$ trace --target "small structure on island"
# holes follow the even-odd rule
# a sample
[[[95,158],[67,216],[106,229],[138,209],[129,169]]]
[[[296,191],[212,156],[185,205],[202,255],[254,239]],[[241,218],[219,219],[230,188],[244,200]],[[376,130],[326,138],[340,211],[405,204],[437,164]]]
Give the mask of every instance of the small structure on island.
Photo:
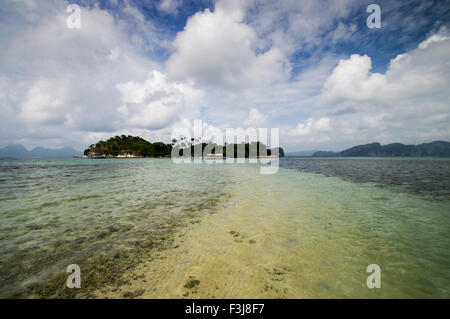
[[[102,154],[95,152],[90,152],[87,156],[88,158],[93,159],[98,159],[105,158],[107,157],[103,154]]]
[[[125,153],[127,154],[120,154],[115,157],[119,158],[134,158],[135,156],[136,155],[129,153]]]
[[[224,158],[222,153],[218,153],[220,154],[207,154],[205,157],[205,159],[222,159]]]

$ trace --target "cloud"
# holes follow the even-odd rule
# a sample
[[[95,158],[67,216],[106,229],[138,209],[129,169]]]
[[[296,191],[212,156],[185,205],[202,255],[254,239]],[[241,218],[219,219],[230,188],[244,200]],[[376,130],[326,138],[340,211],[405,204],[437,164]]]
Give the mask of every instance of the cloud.
[[[168,13],[173,14],[177,12],[178,7],[182,5],[183,1],[181,0],[161,0],[157,6],[158,10]]]
[[[149,71],[157,68],[158,64],[142,54],[142,45],[134,36],[130,36],[129,31],[135,23],[134,19],[119,18],[95,6],[81,8],[81,29],[69,29],[66,25],[67,14],[65,9],[68,3],[60,2],[47,2],[37,5],[31,1],[27,2],[9,2],[1,7],[5,15],[10,18],[0,19],[0,44],[2,48],[0,55],[0,101],[5,102],[1,107],[0,125],[7,133],[7,143],[23,143],[28,146],[44,145],[56,147],[70,145],[81,148],[80,141],[86,144],[93,141],[86,141],[91,132],[100,132],[111,135],[115,132],[129,128],[128,121],[118,109],[121,104],[121,95],[116,85],[129,81],[143,81]],[[151,28],[146,35],[139,33],[140,38],[150,37]]]
[[[424,49],[428,48],[431,44],[436,43],[437,43],[450,39],[450,37],[440,34],[435,34],[433,35],[419,44],[419,49]]]
[[[211,85],[230,90],[237,90],[249,87],[267,84],[288,79],[290,72],[289,62],[278,48],[272,47],[262,52],[258,52],[259,40],[255,31],[243,22],[244,12],[243,8],[231,6],[228,2],[221,1],[217,3],[214,13],[208,9],[197,13],[189,19],[183,31],[178,34],[174,42],[175,51],[167,62],[167,67],[170,78],[178,79],[192,78],[198,83],[204,85]]]
[[[359,100],[368,100],[376,94],[380,94],[380,90],[386,85],[386,78],[382,74],[376,73],[370,73],[371,65],[371,59],[367,55],[361,56],[357,54],[353,54],[349,59],[340,61],[338,65],[333,71],[326,81],[323,87],[322,99],[323,103],[337,102],[344,101],[348,99]]]
[[[150,129],[161,129],[171,124],[183,114],[187,107],[193,108],[200,100],[203,94],[200,90],[194,89],[189,83],[184,83],[168,82],[167,75],[156,71],[149,72],[148,79],[141,83],[133,81],[118,84],[117,87],[121,94],[121,98],[123,103],[118,110],[126,116],[126,126]]]
[[[301,137],[309,135],[313,133],[329,131],[331,128],[330,123],[330,119],[328,118],[320,118],[316,120],[311,118],[306,121],[306,123],[298,123],[297,127],[294,129],[288,132],[288,135]]]
[[[294,53],[300,50],[314,52],[326,45],[330,42],[323,39],[327,37],[335,44],[341,40],[345,40],[357,30],[354,24],[345,25],[341,20],[345,19],[360,6],[360,2],[353,0],[324,0],[320,1],[314,0],[290,1],[284,1],[281,6],[279,3],[269,0],[263,0],[258,2],[249,15],[248,19],[252,27],[256,30],[258,34],[263,35],[283,51],[284,54],[289,55]]]
[[[385,73],[371,73],[371,57],[354,54],[350,58],[341,60],[325,82],[319,100],[322,109],[327,109],[326,113],[330,116],[339,116],[333,118],[333,134],[342,140],[367,142],[368,141],[416,143],[439,139],[447,140],[450,136],[449,108],[450,96],[448,89],[450,85],[450,66],[448,62],[450,55],[450,38],[440,33],[430,36],[419,44],[417,48],[409,52],[398,55],[392,59]],[[343,110],[351,110],[351,112],[339,112]]]
[[[254,108],[251,108],[249,112],[248,118],[244,121],[244,125],[247,127],[258,128],[262,128],[266,126],[267,120],[266,116]]]
[[[214,9],[205,9],[209,5],[172,0],[153,2],[119,1],[81,6],[82,29],[70,29],[66,27],[68,1],[11,1],[3,3],[0,15],[0,126],[2,144],[22,143],[28,147],[39,145],[54,147],[69,145],[81,148],[99,139],[122,133],[168,141],[172,128],[200,118],[209,123],[210,129],[241,126],[250,127],[280,127],[281,143],[289,149],[338,149],[370,141],[411,143],[450,138],[449,87],[449,73],[450,39],[444,21],[435,21],[439,11],[444,13],[449,4],[404,3],[396,1],[382,1],[383,27],[379,30],[365,30],[365,6],[356,0],[314,0],[273,2],[268,0],[251,1],[219,0],[214,3]],[[395,35],[397,42],[389,41]]]
[[[448,74],[449,68],[448,61],[450,50],[450,38],[435,34],[419,44],[418,48],[410,52],[398,55],[391,61],[385,74],[371,72],[371,59],[366,55],[362,56],[357,54],[352,55],[349,59],[342,59],[324,84],[321,98],[323,103],[335,103],[345,101],[361,101],[384,102],[389,103],[407,99],[424,97],[433,98],[436,93],[443,93],[448,86],[450,80]]]
[[[30,124],[41,123],[47,124],[58,123],[64,120],[65,113],[64,106],[67,102],[67,99],[69,88],[67,84],[67,80],[57,84],[52,81],[44,79],[39,79],[32,84],[25,96],[18,115],[18,118]]]

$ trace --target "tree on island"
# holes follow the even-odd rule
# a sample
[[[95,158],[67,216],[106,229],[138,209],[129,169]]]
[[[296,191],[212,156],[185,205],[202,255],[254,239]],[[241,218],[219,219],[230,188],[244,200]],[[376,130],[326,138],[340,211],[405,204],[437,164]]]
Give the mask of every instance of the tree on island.
[[[115,156],[129,154],[136,156],[149,157],[170,156],[172,149],[172,145],[159,142],[151,143],[139,137],[122,135],[120,136],[116,136],[111,138],[106,141],[100,141],[97,143],[92,145],[84,151],[84,155],[88,155],[92,153],[108,156]]]

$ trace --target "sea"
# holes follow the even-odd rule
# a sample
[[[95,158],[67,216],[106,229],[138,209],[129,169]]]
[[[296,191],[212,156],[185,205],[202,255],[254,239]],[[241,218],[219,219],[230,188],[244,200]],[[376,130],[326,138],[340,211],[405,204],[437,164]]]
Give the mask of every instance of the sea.
[[[261,175],[259,163],[173,163],[171,159],[136,158],[132,159],[0,159],[0,298],[450,298],[450,158],[315,158],[287,157],[281,159],[277,174]],[[71,288],[68,283],[73,263],[80,268],[80,288]],[[379,288],[373,286],[373,268],[376,264]]]

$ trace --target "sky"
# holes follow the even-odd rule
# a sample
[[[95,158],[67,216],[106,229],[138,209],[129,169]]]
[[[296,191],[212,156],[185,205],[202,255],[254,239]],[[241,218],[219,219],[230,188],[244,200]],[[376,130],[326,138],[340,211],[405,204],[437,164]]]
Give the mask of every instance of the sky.
[[[99,140],[123,134],[140,136],[150,141],[170,141],[175,128],[192,128],[195,120],[202,120],[206,136],[215,129],[238,128],[279,128],[281,145],[285,151],[324,150],[339,151],[352,146],[371,142],[416,144],[438,140],[450,141],[450,1],[360,0],[139,0],[64,1],[60,0],[4,0],[0,6],[0,147],[19,143],[29,148],[40,146],[55,148],[70,146],[81,151]],[[379,5],[381,12],[381,28],[369,28],[366,22],[371,13],[366,10],[371,2]],[[80,28],[69,28],[66,21],[72,13],[66,9],[71,3],[80,6]]]

